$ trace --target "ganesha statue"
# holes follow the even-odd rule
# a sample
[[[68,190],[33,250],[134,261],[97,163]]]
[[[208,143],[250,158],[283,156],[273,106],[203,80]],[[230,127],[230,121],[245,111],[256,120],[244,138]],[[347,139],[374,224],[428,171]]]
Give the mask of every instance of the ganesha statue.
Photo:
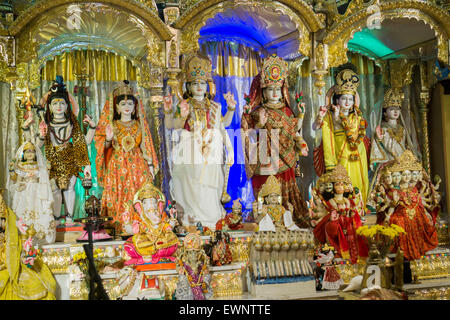
[[[124,249],[130,258],[125,264],[128,265],[150,263],[156,263],[167,260],[171,261],[175,261],[174,254],[178,247],[178,239],[173,230],[176,223],[176,213],[172,210],[167,214],[164,210],[166,200],[164,194],[148,180],[135,195],[134,200],[134,206],[139,215],[135,218],[139,221],[139,228],[138,233],[129,238],[124,245]]]

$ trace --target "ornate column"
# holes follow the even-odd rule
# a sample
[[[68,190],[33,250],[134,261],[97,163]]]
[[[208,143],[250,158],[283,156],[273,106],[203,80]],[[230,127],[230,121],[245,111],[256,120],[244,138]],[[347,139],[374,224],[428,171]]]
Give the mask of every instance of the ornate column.
[[[322,90],[325,85],[324,77],[328,72],[327,46],[322,43],[317,43],[315,47],[313,52],[313,56],[314,66],[313,73],[316,79],[314,84],[318,89],[318,93],[321,98],[323,92]]]
[[[423,162],[423,166],[429,175],[431,173],[430,154],[429,136],[428,127],[428,105],[430,101],[430,89],[428,83],[427,65],[426,62],[421,62],[419,66],[420,66],[420,75],[421,83],[420,100],[421,102],[419,110],[421,115],[422,133],[422,146]]]

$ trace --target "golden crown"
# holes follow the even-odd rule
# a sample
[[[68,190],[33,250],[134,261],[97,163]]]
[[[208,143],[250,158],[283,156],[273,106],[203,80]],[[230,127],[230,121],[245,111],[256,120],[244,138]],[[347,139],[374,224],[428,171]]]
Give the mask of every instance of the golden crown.
[[[344,69],[337,74],[336,79],[337,88],[335,91],[336,94],[349,94],[356,95],[357,90],[360,81],[358,76],[353,70],[349,69]]]
[[[201,250],[202,248],[202,241],[200,235],[197,233],[188,233],[185,237],[183,241],[183,245],[185,250]]]
[[[383,107],[384,108],[393,107],[397,107],[401,109],[404,96],[402,90],[399,88],[391,88],[386,91],[386,92],[384,96]]]
[[[136,195],[137,199],[141,201],[145,199],[152,198],[154,198],[165,203],[165,197],[161,190],[154,185],[152,183],[149,179],[143,185],[137,192]]]
[[[196,80],[212,81],[212,64],[209,58],[202,56],[198,55],[194,55],[187,58],[185,64],[185,73],[186,81],[189,82]]]
[[[396,159],[394,163],[389,167],[389,171],[393,172],[406,171],[404,170],[414,171],[418,171],[422,170],[422,166],[421,164],[410,150],[405,150],[400,157]]]
[[[263,88],[272,85],[283,86],[284,82],[288,75],[288,66],[287,62],[282,59],[275,54],[273,54],[264,60],[262,68],[261,77],[261,87]]]
[[[240,201],[241,200],[240,198],[235,200],[234,199],[232,207],[234,210],[234,208],[238,208],[241,209],[242,207],[242,205]]]
[[[113,97],[115,98],[122,95],[130,96],[134,96],[134,92],[132,88],[127,80],[125,80],[121,82],[114,88],[113,93]]]
[[[259,197],[265,197],[271,194],[275,194],[280,195],[282,194],[281,189],[281,185],[280,183],[275,176],[272,175],[268,177],[268,178],[264,184],[259,192]]]
[[[30,142],[26,142],[23,148],[23,152],[25,152],[27,150],[36,150],[35,145]]]
[[[344,166],[340,164],[338,164],[329,174],[327,181],[327,182],[331,182],[335,183],[338,182],[351,183],[351,180]]]

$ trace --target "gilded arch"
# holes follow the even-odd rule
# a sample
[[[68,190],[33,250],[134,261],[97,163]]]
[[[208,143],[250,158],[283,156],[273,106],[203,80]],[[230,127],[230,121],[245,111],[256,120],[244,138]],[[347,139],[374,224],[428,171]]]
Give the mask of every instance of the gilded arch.
[[[225,0],[201,0],[182,14],[172,27],[181,30],[181,48],[180,53],[183,54],[194,51],[199,49],[198,41],[200,37],[200,29],[205,25],[207,20],[214,17],[216,14],[231,8],[255,6],[264,6],[272,9],[277,12],[287,15],[295,24],[300,33],[299,43],[300,42],[298,51],[306,56],[311,56],[311,33],[324,28],[324,24],[319,15],[318,16],[306,2],[299,0],[283,0],[275,1],[259,0],[244,2]]]
[[[154,11],[140,2],[133,0],[110,0],[90,1],[56,0],[51,2],[41,0],[22,13],[10,26],[8,30],[9,34],[15,38],[16,46],[15,54],[16,58],[16,72],[18,76],[18,87],[24,88],[27,81],[32,89],[39,85],[39,68],[52,56],[59,54],[64,50],[70,50],[71,46],[75,49],[88,48],[110,51],[126,57],[137,66],[140,85],[147,87],[151,86],[150,76],[151,68],[156,67],[161,68],[165,66],[164,47],[164,42],[171,39],[173,34]],[[72,5],[83,7],[83,18],[91,18],[91,26],[82,25],[86,34],[96,35],[95,17],[109,17],[110,27],[114,27],[115,33],[110,30],[94,43],[85,43],[67,28],[64,19],[57,21],[56,17],[63,13]],[[124,22],[120,25],[114,20],[120,18]],[[67,42],[63,42],[65,33]]]
[[[329,31],[322,41],[328,46],[328,67],[335,67],[347,61],[347,44],[356,32],[361,31],[367,24],[368,19],[373,15],[373,11],[368,10],[370,6],[377,5],[379,10],[378,20],[381,22],[386,19],[408,18],[422,21],[431,27],[434,31],[436,35],[438,46],[438,59],[446,63],[448,62],[448,44],[447,40],[450,35],[450,15],[443,9],[431,2],[418,0],[394,1],[385,1],[374,4],[374,1],[364,4],[362,0],[355,0],[349,6],[346,12]]]

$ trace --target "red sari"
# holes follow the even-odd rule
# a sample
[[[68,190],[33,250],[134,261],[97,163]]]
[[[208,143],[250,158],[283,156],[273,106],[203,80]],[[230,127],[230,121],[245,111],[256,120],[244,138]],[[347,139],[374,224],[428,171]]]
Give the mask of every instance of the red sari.
[[[356,230],[362,225],[361,219],[358,212],[354,209],[355,205],[352,200],[346,199],[345,204],[338,204],[331,200],[326,202],[329,214],[327,215],[318,223],[313,232],[317,240],[322,243],[328,243],[336,249],[337,256],[346,259],[350,259],[353,264],[358,262],[358,257],[368,257],[368,249],[364,239],[356,234]],[[331,212],[337,211],[338,217],[333,219]]]
[[[390,219],[390,224],[395,224],[401,226],[406,232],[406,234],[401,234],[399,238],[399,243],[406,259],[411,260],[419,259],[427,252],[435,248],[438,244],[437,232],[432,221],[429,220],[425,213],[425,210],[422,203],[420,195],[416,187],[413,187],[397,191],[399,195],[399,201],[396,209]]]

